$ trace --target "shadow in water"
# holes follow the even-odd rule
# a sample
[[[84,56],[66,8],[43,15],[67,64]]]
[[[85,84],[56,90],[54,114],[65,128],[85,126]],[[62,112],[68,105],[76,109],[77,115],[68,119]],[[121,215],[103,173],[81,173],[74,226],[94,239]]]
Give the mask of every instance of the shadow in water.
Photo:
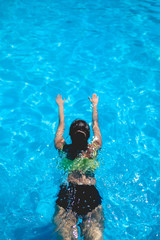
[[[54,230],[52,222],[51,224],[49,224],[43,227],[39,228],[35,228],[34,231],[35,232],[37,233],[34,235],[37,235],[33,237],[29,240],[45,240],[43,239],[48,240],[55,240],[57,239],[56,234],[55,232],[54,234]]]
[[[30,231],[25,231],[21,229],[17,230],[15,235],[16,239],[17,240],[22,240],[22,236],[23,238],[23,240],[55,240],[57,239],[57,235],[54,231],[54,227],[52,223],[42,227],[38,227],[32,228],[32,232]]]

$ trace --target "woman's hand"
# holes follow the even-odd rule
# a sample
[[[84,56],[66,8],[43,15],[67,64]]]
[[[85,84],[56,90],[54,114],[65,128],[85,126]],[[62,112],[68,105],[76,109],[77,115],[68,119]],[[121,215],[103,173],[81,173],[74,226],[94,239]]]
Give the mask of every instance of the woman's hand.
[[[97,105],[98,103],[99,97],[96,97],[98,96],[94,93],[92,96],[92,100],[89,96],[89,100],[92,102],[93,106]]]
[[[56,100],[56,101],[58,105],[59,106],[63,105],[65,101],[65,100],[66,99],[62,100],[62,95],[59,95],[58,93]]]

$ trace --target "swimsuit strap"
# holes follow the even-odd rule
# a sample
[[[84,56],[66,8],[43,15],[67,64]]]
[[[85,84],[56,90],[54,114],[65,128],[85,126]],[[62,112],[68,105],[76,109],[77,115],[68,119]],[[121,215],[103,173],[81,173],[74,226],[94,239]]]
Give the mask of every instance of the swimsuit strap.
[[[94,153],[93,151],[94,157],[97,157],[97,153],[98,147],[94,142],[92,144],[95,148]]]
[[[93,144],[96,148],[97,150],[98,147],[93,141],[92,146]]]
[[[60,150],[63,151],[63,146],[64,148],[65,143],[64,143],[61,148]]]

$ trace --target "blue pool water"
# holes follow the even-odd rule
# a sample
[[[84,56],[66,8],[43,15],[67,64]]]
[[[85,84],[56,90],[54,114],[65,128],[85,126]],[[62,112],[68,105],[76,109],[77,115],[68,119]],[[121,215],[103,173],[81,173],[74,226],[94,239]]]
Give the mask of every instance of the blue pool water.
[[[58,122],[58,113],[55,98],[58,93],[66,98],[65,111],[66,130],[64,135],[69,142],[68,133],[70,123],[76,118],[84,118],[90,125],[92,121],[92,110],[88,98],[94,91],[99,97],[99,122],[103,139],[103,146],[98,158],[101,164],[96,173],[97,187],[103,198],[103,205],[105,216],[105,223],[104,240],[151,240],[160,239],[160,108],[160,2],[156,0],[95,1],[65,0],[31,0],[0,1],[0,101],[0,240],[41,240],[56,239],[52,222],[56,197],[63,174],[57,169],[58,155],[54,147],[53,141]]]

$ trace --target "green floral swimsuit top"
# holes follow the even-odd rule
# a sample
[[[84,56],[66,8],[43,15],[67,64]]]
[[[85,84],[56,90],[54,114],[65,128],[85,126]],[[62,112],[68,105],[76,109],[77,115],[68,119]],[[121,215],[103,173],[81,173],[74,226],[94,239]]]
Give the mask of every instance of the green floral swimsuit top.
[[[71,158],[67,156],[68,154],[67,147],[65,146],[70,146],[65,144],[61,147],[62,159],[59,165],[60,169],[62,169],[66,172],[71,173],[74,171],[78,171],[82,170],[83,173],[87,175],[89,174],[89,175],[95,171],[98,166],[99,168],[99,163],[97,159],[96,160],[97,154],[97,148],[95,144],[95,149],[93,153],[92,154],[93,157],[91,158],[89,158],[81,156],[77,157],[73,159],[69,159]],[[64,152],[64,156],[63,158],[63,154]],[[93,143],[92,145],[94,145]]]

